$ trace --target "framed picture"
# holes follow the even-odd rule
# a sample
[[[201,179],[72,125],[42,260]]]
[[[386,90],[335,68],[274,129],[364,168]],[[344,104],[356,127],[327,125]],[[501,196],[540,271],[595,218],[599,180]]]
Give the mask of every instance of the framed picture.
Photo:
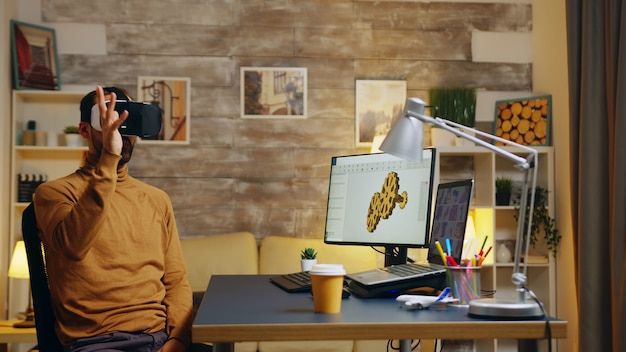
[[[241,118],[306,118],[307,106],[307,68],[240,67],[241,79]]]
[[[13,83],[15,89],[29,89],[60,90],[60,82],[55,31],[53,28],[49,28],[17,21],[11,20],[10,25],[13,72]]]
[[[392,124],[402,113],[406,98],[406,81],[402,80],[357,80],[356,83],[356,146],[371,146],[376,136],[386,136]]]
[[[494,134],[499,137],[515,142],[522,145],[529,145],[546,146],[551,144],[551,95],[545,95],[509,100],[504,100],[496,101],[495,106],[495,111]],[[496,141],[496,145],[505,145],[504,143]]]
[[[139,76],[137,83],[137,101],[146,102],[158,106],[162,112],[162,127],[160,133],[152,139],[142,139],[142,142],[190,144],[190,92],[191,88],[190,83],[190,78],[184,77],[167,77]]]

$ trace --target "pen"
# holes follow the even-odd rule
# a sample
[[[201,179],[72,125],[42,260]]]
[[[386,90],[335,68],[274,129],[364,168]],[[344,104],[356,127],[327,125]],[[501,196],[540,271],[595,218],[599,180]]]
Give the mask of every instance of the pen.
[[[492,249],[492,246],[490,246],[485,253],[481,258],[478,263],[479,266],[482,265],[483,262]]]
[[[450,266],[458,266],[458,265],[452,256],[449,255],[446,257],[448,262]]]
[[[446,238],[446,244],[447,250],[447,254],[451,255],[452,254],[451,247],[451,243],[449,238]]]
[[[471,256],[474,251],[475,245],[475,238],[472,238],[470,242],[470,246],[468,248],[467,259],[469,260]]]
[[[480,254],[482,257],[483,253],[483,250],[487,240],[488,236],[485,236],[485,237],[480,250],[479,252],[479,256]]]
[[[435,246],[436,244],[437,250],[438,250],[441,257],[444,265],[448,265],[447,264],[446,256],[443,250],[439,241],[435,241]]]

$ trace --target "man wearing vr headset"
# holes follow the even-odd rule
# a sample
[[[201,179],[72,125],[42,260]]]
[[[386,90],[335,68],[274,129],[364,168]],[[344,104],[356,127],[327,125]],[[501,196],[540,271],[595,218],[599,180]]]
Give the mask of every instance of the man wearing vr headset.
[[[129,116],[128,111],[119,112],[115,110],[116,100],[129,100],[124,92],[115,87],[103,88],[98,86],[96,90],[86,95],[81,102],[81,120],[78,131],[88,142],[88,150],[83,164],[76,172],[58,180],[49,181],[39,186],[34,197],[35,211],[42,241],[46,252],[47,269],[53,307],[57,321],[56,331],[65,351],[80,352],[104,351],[163,352],[184,352],[190,344],[192,316],[192,294],[181,249],[171,201],[165,192],[135,179],[128,174],[128,165],[136,137],[123,135],[118,130]],[[95,103],[99,116],[98,126],[93,127],[92,110]]]

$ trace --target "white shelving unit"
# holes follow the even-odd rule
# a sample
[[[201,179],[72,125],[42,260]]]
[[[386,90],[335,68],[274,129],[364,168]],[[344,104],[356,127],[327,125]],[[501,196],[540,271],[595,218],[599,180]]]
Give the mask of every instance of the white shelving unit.
[[[474,221],[477,242],[483,241],[484,237],[488,236],[485,247],[494,246],[491,252],[485,260],[481,272],[481,290],[486,291],[494,291],[497,298],[515,299],[516,293],[511,278],[513,271],[513,263],[500,263],[495,260],[498,245],[503,241],[514,244],[516,236],[517,223],[514,216],[517,212],[515,205],[503,206],[496,206],[495,197],[495,179],[504,176],[513,178],[514,183],[521,187],[523,174],[515,167],[513,162],[486,149],[478,146],[462,147],[445,147],[437,147],[440,160],[440,183],[473,177],[475,181],[474,193],[470,213]],[[555,262],[548,251],[541,235],[540,239],[534,248],[530,247],[530,255],[545,256],[548,262],[528,265],[528,286],[537,296],[543,304],[547,314],[556,316]],[[553,147],[536,147],[539,154],[537,185],[547,190],[549,214],[554,218],[554,156]],[[481,340],[476,342],[475,349],[479,351],[517,351],[517,340],[502,340],[490,341]],[[527,153],[513,147],[504,147],[508,151],[525,157]],[[547,339],[539,342],[539,351],[548,351]],[[553,342],[552,350],[556,352],[556,343]],[[515,190],[512,200],[516,199]],[[515,248],[511,248],[512,254]]]
[[[26,90],[14,90],[12,96],[12,111],[11,116],[12,124],[10,202],[9,227],[10,231],[6,239],[12,252],[16,241],[22,238],[21,227],[21,215],[29,202],[18,202],[18,174],[24,174],[46,175],[48,179],[54,179],[67,175],[79,167],[87,147],[69,147],[64,144],[62,132],[67,125],[78,125],[80,118],[79,104],[84,93],[78,93],[58,91]],[[27,298],[29,293],[27,280],[9,279],[8,294],[8,318],[12,319],[27,306],[28,302]],[[51,136],[50,143],[45,139],[45,145],[23,145],[22,138],[23,131],[27,128],[28,121],[36,121],[36,131],[41,131]]]

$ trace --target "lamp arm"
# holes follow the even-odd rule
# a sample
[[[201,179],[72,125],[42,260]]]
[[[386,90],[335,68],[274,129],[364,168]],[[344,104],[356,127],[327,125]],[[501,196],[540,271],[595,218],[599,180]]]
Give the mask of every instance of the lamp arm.
[[[521,265],[521,253],[523,247],[525,252],[525,258],[528,258],[529,247],[532,230],[532,222],[537,174],[536,164],[538,159],[538,152],[533,148],[526,146],[441,118],[429,116],[408,110],[405,115],[418,119],[423,122],[443,129],[452,133],[458,137],[469,140],[506,158],[515,162],[516,166],[524,171],[524,179],[519,211],[518,218],[517,238],[516,242],[514,266],[512,277],[512,282],[517,286],[520,302],[525,302],[525,286],[527,282],[527,264]],[[484,137],[511,145],[530,153],[526,158],[519,156],[467,133],[464,131],[469,131]],[[527,201],[531,202],[529,207],[530,211],[527,216]],[[527,217],[527,227],[524,226]]]
[[[515,162],[521,169],[528,169],[533,167],[530,161],[526,158],[521,157],[501,148],[476,137],[465,132],[467,130],[479,135],[495,140],[515,146],[531,153],[537,154],[536,150],[519,144],[460,124],[438,117],[432,117],[425,115],[416,113],[412,111],[408,111],[406,115],[416,118],[421,121],[443,129],[452,133],[459,137],[469,140],[502,156]],[[458,128],[464,129],[462,131],[458,129]]]

